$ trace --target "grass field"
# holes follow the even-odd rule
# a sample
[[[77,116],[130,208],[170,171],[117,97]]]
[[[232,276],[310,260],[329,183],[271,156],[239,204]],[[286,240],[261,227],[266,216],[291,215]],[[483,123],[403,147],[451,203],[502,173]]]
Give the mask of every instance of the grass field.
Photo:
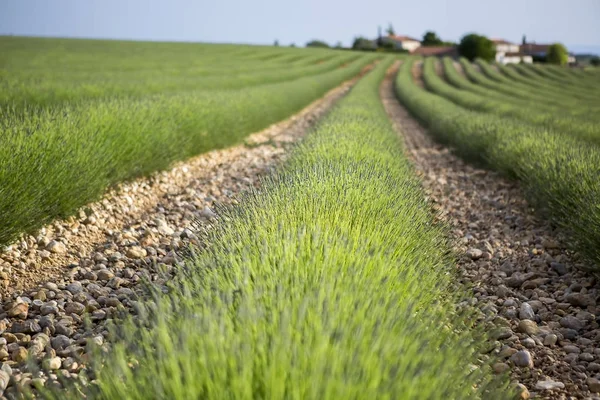
[[[262,190],[245,198],[242,207],[230,211],[221,229],[210,238],[211,250],[188,261],[188,271],[167,296],[160,296],[148,306],[146,323],[130,321],[124,328],[112,357],[104,362],[112,368],[100,368],[98,391],[91,391],[93,398],[145,399],[154,396],[162,398],[299,399],[424,398],[428,399],[503,398],[506,394],[484,368],[473,369],[483,337],[465,328],[473,323],[452,311],[463,291],[455,292],[452,264],[442,228],[432,224],[432,216],[410,165],[403,156],[401,141],[392,127],[379,100],[378,87],[392,60],[380,63],[319,125],[295,152],[280,172],[269,178]],[[126,364],[133,359],[138,367],[132,369]]]
[[[111,350],[86,359],[93,384],[64,383],[69,390],[42,391],[47,398],[134,399],[162,398],[185,399],[507,399],[516,395],[507,373],[492,374],[490,351],[501,346],[482,323],[482,311],[469,307],[474,291],[458,284],[457,259],[448,227],[439,221],[405,152],[402,140],[382,105],[379,89],[391,65],[401,65],[393,83],[397,98],[437,140],[456,150],[463,157],[520,181],[526,196],[539,214],[563,229],[574,249],[600,265],[600,103],[598,74],[539,66],[495,66],[478,61],[425,59],[415,82],[413,57],[316,49],[299,49],[255,46],[17,38],[0,38],[0,244],[5,245],[52,222],[73,214],[117,184],[158,171],[202,153],[239,143],[248,135],[287,118],[347,80],[375,65],[298,144],[281,167],[262,180],[260,188],[245,194],[237,205],[221,210],[215,228],[201,234],[205,249],[190,247],[171,282],[140,301],[137,314],[117,319],[110,336]]]
[[[550,100],[548,94],[529,91],[527,96],[536,102],[521,103],[518,94],[516,104],[511,102],[506,96],[512,86],[491,81],[463,60],[461,64],[472,82],[468,82],[457,74],[451,61],[444,62],[446,79],[460,89],[454,89],[437,76],[431,59],[425,61],[424,78],[426,85],[432,92],[421,89],[413,82],[410,69],[413,61],[405,64],[399,74],[396,87],[399,98],[429,129],[438,139],[455,147],[467,158],[485,162],[490,166],[517,178],[523,182],[532,203],[538,207],[540,212],[571,233],[572,245],[598,264],[600,260],[599,246],[600,240],[600,161],[598,125],[588,124],[588,117],[567,116],[580,107],[580,101],[564,96],[562,102],[562,113],[557,111],[552,115],[544,111],[539,112],[539,101],[561,102],[561,97],[557,95]],[[588,108],[592,110],[600,108],[600,100],[586,102]],[[596,82],[596,76],[589,76],[591,82]]]
[[[219,45],[121,43],[72,40],[24,39],[5,38],[0,40],[3,68],[0,81],[4,101],[0,100],[0,218],[3,228],[0,232],[0,243],[7,244],[23,232],[30,232],[57,218],[69,216],[82,206],[100,197],[109,186],[168,167],[173,162],[210,150],[234,144],[247,135],[293,114],[345,80],[355,77],[375,56],[321,50]]]

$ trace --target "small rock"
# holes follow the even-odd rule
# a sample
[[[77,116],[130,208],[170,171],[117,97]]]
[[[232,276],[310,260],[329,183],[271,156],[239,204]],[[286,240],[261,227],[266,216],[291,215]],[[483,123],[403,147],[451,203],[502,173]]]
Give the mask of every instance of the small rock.
[[[531,397],[530,393],[525,385],[519,383],[518,382],[517,387],[519,391],[519,399],[524,400],[526,400],[530,398]]]
[[[10,374],[8,373],[3,369],[1,370],[0,371],[0,395],[1,397],[8,386],[10,379]]]
[[[67,336],[60,334],[55,337],[51,339],[51,345],[53,349],[57,350],[61,350],[66,348],[72,344],[72,340],[67,337]]]
[[[512,331],[509,327],[501,327],[493,331],[492,335],[495,339],[506,339],[512,336],[513,332]]]
[[[593,378],[588,378],[586,382],[590,391],[594,393],[600,393],[600,380]]]
[[[581,350],[579,348],[579,347],[572,345],[565,345],[564,347],[563,345],[563,350],[568,354],[573,353],[577,354],[581,353]]]
[[[551,262],[550,264],[551,268],[555,271],[560,275],[564,275],[568,273],[568,270],[564,264],[556,262]]]
[[[200,211],[200,216],[204,217],[208,219],[217,217],[217,214],[212,211],[208,206],[205,206],[201,212]]]
[[[558,242],[556,240],[548,238],[549,239],[544,239],[541,244],[546,249],[557,249],[560,247]]]
[[[587,370],[592,372],[596,372],[600,371],[600,363],[592,362],[590,362],[587,367]]]
[[[536,343],[534,339],[528,337],[528,338],[523,339],[521,342],[525,348],[534,348],[536,345]]]
[[[14,362],[20,363],[26,361],[28,356],[28,350],[23,347],[19,347],[13,352],[11,357]]]
[[[587,296],[581,293],[576,292],[574,293],[570,293],[566,296],[565,300],[569,303],[575,306],[581,307],[585,307],[590,304],[592,303],[591,299]]]
[[[9,309],[7,313],[8,316],[13,318],[26,319],[28,314],[29,305],[27,303],[23,302],[18,302],[20,303],[13,303],[13,304]]]
[[[566,328],[573,329],[578,331],[584,328],[584,323],[580,320],[575,317],[569,315],[560,319],[560,325]]]
[[[158,225],[157,230],[159,233],[160,234],[165,236],[169,236],[173,235],[174,231],[172,228],[170,228],[163,220],[163,223]]]
[[[533,360],[531,354],[526,350],[522,350],[517,352],[510,357],[510,359],[516,366],[523,367],[527,367],[532,368],[533,366]]]
[[[504,348],[498,353],[498,357],[501,358],[507,358],[513,355],[517,352],[517,350],[508,346]]]
[[[126,253],[127,257],[134,259],[139,259],[144,258],[147,254],[146,250],[142,248],[137,246],[132,246],[134,247],[129,248]]]
[[[67,304],[65,308],[65,312],[69,314],[75,314],[80,315],[84,313],[85,309],[85,305],[82,304],[77,302],[71,302]]]
[[[566,386],[561,382],[557,382],[549,380],[548,380],[546,381],[538,381],[534,387],[538,390],[549,390],[558,389],[562,389]]]
[[[533,321],[528,319],[524,319],[519,322],[518,327],[518,331],[521,332],[525,333],[531,336],[535,335],[539,332],[539,328],[536,322]]]
[[[46,246],[46,250],[50,251],[51,253],[58,254],[62,254],[66,253],[67,250],[65,245],[61,242],[53,240]]]
[[[558,339],[557,335],[553,334],[549,334],[545,336],[543,343],[546,346],[554,346],[556,343]]]
[[[59,357],[54,357],[44,360],[43,365],[44,369],[49,370],[55,370],[60,369],[62,362],[61,358]]]
[[[500,374],[506,371],[510,368],[508,364],[504,363],[495,363],[492,367],[493,371],[497,374]]]
[[[36,321],[32,320],[28,320],[22,322],[14,323],[12,327],[12,333],[19,334],[17,333],[29,334],[41,332],[42,328]]]
[[[71,293],[74,295],[82,292],[83,291],[83,287],[81,283],[78,281],[76,281],[66,286],[66,289]]]
[[[535,316],[533,309],[530,304],[526,303],[522,303],[519,310],[519,316],[521,320],[534,320]]]
[[[590,362],[594,360],[595,358],[592,354],[585,352],[586,353],[582,353],[579,355],[579,359],[583,361]]]
[[[474,248],[472,248],[468,250],[467,251],[466,253],[468,257],[469,257],[473,260],[477,260],[481,258],[483,255],[483,254],[482,250]]]
[[[55,325],[55,334],[59,335],[72,336],[73,334],[73,328],[69,327],[62,323],[59,323]]]
[[[107,281],[111,279],[115,276],[112,272],[106,269],[104,269],[97,272],[97,278],[101,281]]]

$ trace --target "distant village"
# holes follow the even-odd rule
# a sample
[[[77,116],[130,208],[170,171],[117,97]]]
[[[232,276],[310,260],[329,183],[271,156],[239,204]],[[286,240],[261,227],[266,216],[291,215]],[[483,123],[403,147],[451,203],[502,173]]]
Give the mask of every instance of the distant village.
[[[479,57],[502,64],[528,63],[539,62],[550,62],[568,65],[578,65],[578,58],[567,50],[561,43],[538,43],[528,40],[524,34],[520,45],[501,38],[488,38],[474,34],[465,35],[460,43],[446,42],[440,39],[435,32],[429,31],[424,34],[422,40],[406,35],[396,34],[391,24],[383,35],[380,27],[378,36],[374,39],[359,37],[355,38],[351,47],[346,50],[369,51],[400,52],[420,56],[450,57],[457,58],[463,56],[470,58],[463,50],[467,45],[464,40],[481,40],[485,44],[476,47],[488,47],[487,55]],[[318,40],[307,43],[307,47],[330,47],[326,43]],[[597,57],[588,57],[584,62],[599,65],[600,61]],[[555,57],[555,52],[559,52],[558,58]],[[342,48],[340,43],[335,48]],[[552,53],[551,58],[548,53]]]

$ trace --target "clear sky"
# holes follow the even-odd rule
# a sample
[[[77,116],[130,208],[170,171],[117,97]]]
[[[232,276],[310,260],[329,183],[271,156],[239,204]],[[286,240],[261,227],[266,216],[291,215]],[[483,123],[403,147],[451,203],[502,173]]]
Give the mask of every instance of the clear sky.
[[[376,37],[378,24],[384,28],[391,22],[397,34],[404,34],[420,38],[426,30],[435,30],[444,40],[458,40],[465,32],[474,32],[518,42],[525,33],[528,39],[539,43],[561,41],[574,51],[590,49],[600,53],[600,0],[500,0],[496,1],[474,0],[361,0],[162,0],[0,0],[0,34],[151,40],[220,42],[271,44],[276,38],[282,46],[292,43],[303,45],[310,39],[317,38],[335,44],[338,40],[348,46],[357,35]]]

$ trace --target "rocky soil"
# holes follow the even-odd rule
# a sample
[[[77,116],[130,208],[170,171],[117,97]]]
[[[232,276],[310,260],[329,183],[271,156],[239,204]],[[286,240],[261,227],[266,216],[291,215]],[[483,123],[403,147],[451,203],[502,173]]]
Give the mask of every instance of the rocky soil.
[[[290,146],[307,132],[322,115],[356,83],[356,79],[343,84],[290,119],[250,136],[244,144],[223,150],[214,151],[177,165],[171,170],[125,184],[108,194],[100,201],[83,208],[77,216],[41,229],[37,236],[24,236],[20,242],[6,248],[0,254],[1,299],[0,318],[0,398],[14,398],[21,388],[39,385],[59,385],[58,377],[84,379],[88,350],[94,346],[107,346],[108,324],[118,313],[125,311],[133,312],[143,288],[142,282],[148,280],[159,284],[177,271],[179,252],[189,244],[202,245],[191,227],[209,229],[216,219],[215,204],[236,204],[239,194],[259,184],[259,179],[283,161]],[[27,360],[31,360],[36,368],[27,366]]]
[[[525,200],[518,184],[490,171],[466,164],[449,150],[433,142],[424,130],[395,99],[391,78],[387,79],[381,89],[381,95],[388,113],[405,140],[407,153],[414,162],[428,196],[439,215],[451,228],[457,251],[462,255],[458,261],[463,281],[472,287],[472,302],[495,327],[493,334],[496,340],[490,353],[498,358],[492,369],[498,374],[507,373],[522,389],[520,398],[567,399],[600,399],[600,331],[597,319],[600,315],[600,289],[597,279],[585,271],[590,265],[566,248],[568,241],[546,221],[537,218]],[[412,71],[419,80],[420,67]]]

